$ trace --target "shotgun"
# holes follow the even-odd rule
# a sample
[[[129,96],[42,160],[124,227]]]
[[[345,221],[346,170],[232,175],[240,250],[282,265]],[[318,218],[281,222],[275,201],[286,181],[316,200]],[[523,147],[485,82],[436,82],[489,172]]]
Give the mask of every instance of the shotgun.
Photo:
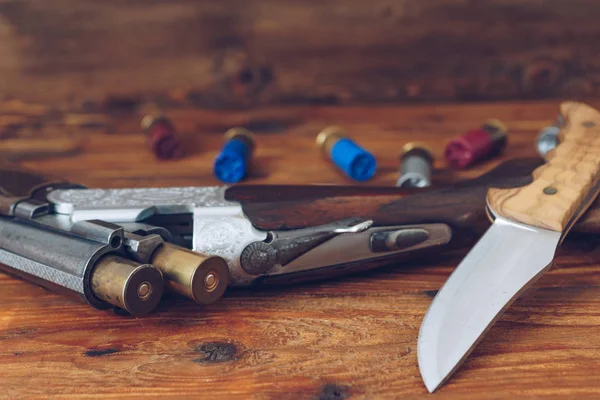
[[[434,188],[408,189],[389,187],[317,185],[239,185],[228,187],[197,187],[90,189],[80,185],[45,177],[22,169],[6,168],[0,170],[0,262],[5,270],[45,286],[65,288],[82,296],[94,307],[116,306],[138,316],[151,311],[159,302],[163,287],[188,297],[201,304],[209,304],[221,297],[227,287],[293,283],[335,277],[403,261],[419,255],[434,255],[472,245],[491,224],[485,211],[485,195],[490,187],[507,188],[522,186],[532,181],[531,172],[543,163],[542,158],[508,160],[477,178]],[[600,209],[595,204],[573,229],[585,233],[600,233]]]

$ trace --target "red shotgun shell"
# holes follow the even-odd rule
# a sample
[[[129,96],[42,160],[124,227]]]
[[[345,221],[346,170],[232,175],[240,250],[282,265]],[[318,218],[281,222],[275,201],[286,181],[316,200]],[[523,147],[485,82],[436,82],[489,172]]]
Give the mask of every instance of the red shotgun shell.
[[[506,146],[507,142],[507,127],[498,120],[488,120],[481,128],[469,131],[464,134],[449,141],[446,147],[444,155],[447,162],[451,167],[461,169],[466,168],[482,160],[490,158],[500,154]]]
[[[148,136],[148,145],[157,158],[162,160],[171,159],[177,159],[183,157],[183,148],[175,132],[175,129],[170,120],[163,116],[147,115],[142,120],[141,125],[143,130]]]

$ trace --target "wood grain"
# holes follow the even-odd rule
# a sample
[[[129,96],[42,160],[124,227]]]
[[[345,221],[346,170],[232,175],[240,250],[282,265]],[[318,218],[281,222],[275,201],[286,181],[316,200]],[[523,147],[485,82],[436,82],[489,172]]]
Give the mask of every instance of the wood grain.
[[[431,254],[424,260],[398,263],[362,274],[308,285],[229,291],[216,304],[202,307],[183,297],[168,295],[154,314],[138,319],[99,310],[5,274],[0,275],[0,398],[71,399],[171,398],[258,399],[365,399],[430,398],[419,376],[416,354],[418,327],[434,295],[464,255],[464,250],[449,254]],[[166,108],[189,154],[181,160],[159,163],[146,148],[137,117],[109,115],[112,128],[67,126],[62,114],[49,113],[38,116],[39,129],[24,127],[14,132],[14,138],[81,138],[81,147],[75,154],[40,153],[22,160],[20,165],[94,187],[218,185],[211,171],[212,162],[222,143],[222,134],[232,126],[254,127],[258,140],[252,173],[246,183],[299,184],[311,183],[350,184],[314,148],[314,136],[329,124],[343,125],[351,136],[376,155],[380,168],[375,178],[361,187],[394,185],[397,177],[398,154],[403,144],[416,138],[430,145],[436,156],[435,186],[478,176],[510,157],[533,157],[536,131],[556,118],[557,102],[547,102],[395,107],[277,107],[238,111],[221,111],[186,108]],[[454,378],[433,396],[451,399],[516,398],[598,398],[600,365],[600,237],[571,233],[557,254],[556,266],[520,298],[496,324]],[[453,172],[443,168],[443,145],[451,137],[472,128],[491,117],[499,118],[512,129],[505,156],[478,165],[472,170]]]
[[[123,1],[111,0],[1,0],[0,5],[0,97],[52,103],[55,108],[76,107],[73,112],[100,107],[116,112],[133,109],[148,100],[166,104],[186,104],[214,108],[277,104],[369,104],[392,103],[589,97],[599,94],[600,71],[597,44],[599,4],[592,0],[495,0],[481,1],[447,0],[426,1],[354,0],[220,0]]]
[[[560,232],[566,231],[585,211],[595,199],[600,191],[600,128],[600,112],[582,103],[566,102],[561,105],[561,114],[565,121],[565,127],[561,129],[559,136],[561,144],[546,155],[548,162],[533,171],[533,182],[520,188],[504,189],[490,189],[487,196],[487,201],[494,214],[528,225]]]

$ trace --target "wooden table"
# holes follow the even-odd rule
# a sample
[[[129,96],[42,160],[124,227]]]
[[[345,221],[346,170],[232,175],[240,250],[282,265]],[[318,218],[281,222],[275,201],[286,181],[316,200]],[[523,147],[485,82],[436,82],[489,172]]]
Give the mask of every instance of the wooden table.
[[[167,296],[154,314],[138,319],[95,309],[16,278],[0,274],[0,398],[208,398],[231,399],[266,398],[359,399],[428,397],[418,370],[416,352],[419,325],[434,295],[465,253],[442,255],[431,265],[399,264],[344,279],[275,289],[231,290],[216,304],[203,308],[181,297]],[[446,139],[475,127],[488,117],[500,118],[513,130],[503,159],[535,155],[534,140],[537,131],[553,120],[559,107],[557,102],[394,107],[318,107],[268,108],[249,111],[211,111],[183,108],[166,109],[186,145],[187,156],[181,160],[158,162],[145,146],[145,137],[138,131],[139,116],[131,113],[85,114],[12,101],[0,104],[0,123],[4,137],[0,142],[2,156],[30,168],[56,174],[92,187],[129,187],[183,185],[216,185],[210,166],[227,128],[244,124],[259,135],[254,171],[248,183],[349,183],[313,148],[317,131],[330,124],[344,125],[352,137],[376,154],[380,170],[369,185],[393,185],[397,176],[399,148],[407,141],[417,139],[430,145],[441,158]],[[568,241],[558,253],[557,268],[545,275],[508,310],[453,378],[431,398],[474,399],[524,397],[600,398],[600,262],[599,237],[588,237],[584,240]],[[497,164],[500,158],[458,174],[445,169],[442,159],[436,162],[435,184],[475,176]]]

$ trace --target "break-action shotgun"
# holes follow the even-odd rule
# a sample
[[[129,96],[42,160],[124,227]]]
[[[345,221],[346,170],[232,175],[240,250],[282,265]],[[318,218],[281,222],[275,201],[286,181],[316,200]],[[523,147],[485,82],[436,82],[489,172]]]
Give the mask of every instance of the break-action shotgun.
[[[228,187],[206,187],[91,189],[61,180],[50,180],[40,175],[19,169],[5,168],[0,171],[0,261],[8,271],[47,286],[59,286],[80,294],[91,304],[99,308],[111,305],[126,309],[133,314],[143,314],[155,307],[162,293],[162,279],[167,288],[206,305],[218,299],[228,286],[247,286],[265,284],[283,284],[339,276],[392,263],[421,254],[432,255],[473,244],[490,224],[484,206],[488,188],[515,188],[531,182],[531,174],[544,160],[532,158],[507,161],[478,178],[432,189],[402,189],[390,187],[243,185]],[[573,229],[593,233],[600,233],[600,209],[592,208]]]

